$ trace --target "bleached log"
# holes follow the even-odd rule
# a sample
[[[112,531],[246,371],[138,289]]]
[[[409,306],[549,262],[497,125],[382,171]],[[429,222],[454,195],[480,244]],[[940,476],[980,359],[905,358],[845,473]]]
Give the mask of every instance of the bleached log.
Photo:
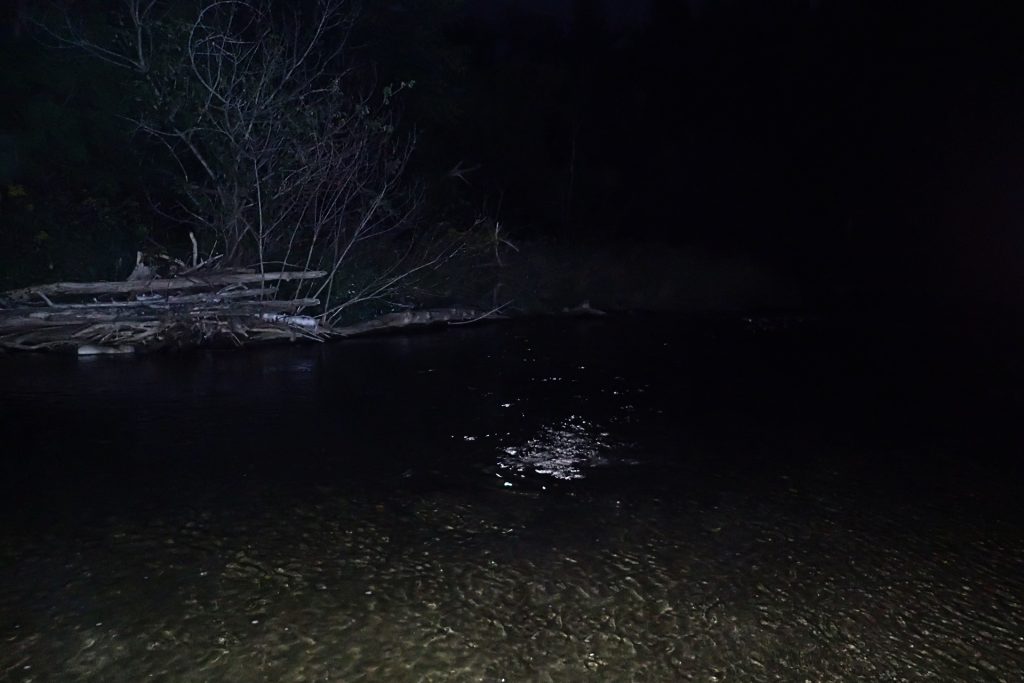
[[[153,293],[200,289],[235,284],[248,284],[266,282],[317,279],[325,277],[328,273],[324,271],[286,271],[263,273],[236,273],[201,275],[197,274],[185,277],[139,281],[109,282],[65,282],[31,287],[10,291],[0,295],[0,300],[27,301],[35,297],[50,297],[64,295],[78,295],[82,296],[108,294]]]
[[[271,298],[276,295],[278,287],[267,287],[256,289],[241,289],[216,292],[164,296],[159,294],[149,295],[143,294],[136,300],[120,302],[97,302],[77,304],[61,304],[57,306],[71,308],[90,308],[106,306],[113,307],[130,307],[154,305],[178,305],[194,303],[220,303],[224,301],[246,299],[261,297]],[[314,299],[304,299],[303,301],[317,301]]]
[[[263,321],[280,323],[290,327],[295,327],[307,330],[316,331],[319,327],[318,321],[315,317],[303,315],[286,315],[278,313],[263,313],[259,316]]]
[[[51,302],[45,309],[41,306],[24,306],[12,309],[0,309],[0,316],[9,311],[32,311],[39,310],[58,311],[82,309],[94,310],[108,308],[112,309],[204,303],[217,304],[227,301],[261,297],[274,297],[278,290],[277,286],[258,289],[244,289],[205,293],[166,296],[158,294],[150,295],[140,294],[138,299],[122,301],[97,301],[81,303],[65,303],[55,304]],[[320,302],[315,299],[301,299],[302,305],[315,305]],[[314,300],[315,304],[303,303]]]
[[[83,344],[77,348],[77,355],[82,356],[109,355],[119,355],[130,354],[134,352],[134,347],[130,345],[104,346],[89,344]]]
[[[306,339],[320,342],[330,337],[348,337],[391,329],[440,324],[453,324],[500,317],[497,309],[483,312],[469,308],[442,308],[399,312],[349,326],[332,328],[321,324],[319,318],[289,313],[307,305],[317,305],[315,300],[265,302],[243,301],[214,306],[204,304],[171,308],[164,306],[138,306],[122,309],[106,307],[52,308],[23,308],[12,311],[0,311],[0,347],[25,350],[68,349],[74,351],[84,348],[83,354],[95,353],[90,346],[106,349],[129,346],[138,351],[183,343],[187,345],[228,340],[237,345],[268,341]]]
[[[239,315],[253,315],[268,311],[276,315],[293,312],[320,304],[317,299],[297,299],[291,300],[224,302],[198,300],[193,304],[169,304],[161,302],[126,302],[122,305],[108,303],[99,305],[72,305],[43,308],[20,308],[0,311],[0,331],[12,329],[23,329],[43,325],[72,325],[87,322],[147,321],[159,319],[176,314],[192,316]]]

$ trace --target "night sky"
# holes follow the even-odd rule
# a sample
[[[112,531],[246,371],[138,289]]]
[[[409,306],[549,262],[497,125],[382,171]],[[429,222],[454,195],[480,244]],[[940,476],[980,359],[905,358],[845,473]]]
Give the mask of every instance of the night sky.
[[[517,12],[530,12],[554,18],[567,28],[572,26],[575,5],[579,4],[578,0],[472,0],[466,4],[467,11],[495,23],[500,23],[502,18]],[[609,24],[617,29],[637,27],[649,18],[652,10],[651,3],[646,1],[632,2],[625,0],[593,0],[590,4],[600,7],[600,11],[608,17]],[[688,4],[693,10],[698,10],[702,2],[692,1]]]

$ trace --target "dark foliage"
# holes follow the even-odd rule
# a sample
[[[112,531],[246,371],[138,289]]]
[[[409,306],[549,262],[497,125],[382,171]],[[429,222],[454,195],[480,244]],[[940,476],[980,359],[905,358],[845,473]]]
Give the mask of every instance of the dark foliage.
[[[416,82],[403,96],[399,128],[417,133],[418,149],[408,166],[425,188],[431,219],[462,227],[481,217],[499,221],[512,238],[589,245],[653,240],[766,260],[791,273],[825,303],[1009,302],[1020,284],[1019,216],[1023,208],[1013,177],[1024,147],[1020,120],[1024,45],[1016,34],[1018,11],[1009,5],[857,2],[850,0],[793,0],[775,3],[734,0],[560,3],[438,0],[423,2],[366,3],[351,46],[378,86]],[[134,237],[139,222],[130,207],[146,205],[139,178],[161,169],[140,169],[124,146],[124,130],[106,113],[120,83],[99,68],[46,53],[13,28],[6,36],[4,62],[22,67],[0,69],[9,101],[0,128],[19,139],[21,166],[16,179],[40,205],[78,206],[73,197],[102,195]],[[41,253],[31,231],[20,229],[16,252]],[[6,227],[18,202],[6,199],[0,210]]]

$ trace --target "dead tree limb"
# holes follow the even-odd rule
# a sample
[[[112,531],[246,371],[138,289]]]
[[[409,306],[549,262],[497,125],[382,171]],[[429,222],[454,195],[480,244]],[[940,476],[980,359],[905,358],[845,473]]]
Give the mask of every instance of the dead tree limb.
[[[391,329],[471,321],[479,321],[485,317],[500,318],[495,314],[488,314],[475,309],[465,308],[437,308],[398,312],[385,315],[375,319],[346,326],[328,328],[328,335],[336,337],[351,337]]]

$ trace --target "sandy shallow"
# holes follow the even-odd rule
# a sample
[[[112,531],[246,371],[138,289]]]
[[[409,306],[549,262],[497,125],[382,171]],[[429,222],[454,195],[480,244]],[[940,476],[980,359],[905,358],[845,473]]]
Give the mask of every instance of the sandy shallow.
[[[243,511],[190,510],[172,519],[155,517],[135,524],[115,516],[72,534],[13,539],[5,545],[0,570],[0,672],[5,680],[471,681],[570,680],[704,681],[835,680],[1017,680],[1024,669],[1024,543],[1010,526],[982,528],[957,521],[948,512],[890,508],[876,514],[786,488],[783,481],[771,503],[739,493],[701,504],[563,493],[552,495],[484,488],[476,495],[435,492],[376,498],[323,489],[306,502],[257,494]]]

